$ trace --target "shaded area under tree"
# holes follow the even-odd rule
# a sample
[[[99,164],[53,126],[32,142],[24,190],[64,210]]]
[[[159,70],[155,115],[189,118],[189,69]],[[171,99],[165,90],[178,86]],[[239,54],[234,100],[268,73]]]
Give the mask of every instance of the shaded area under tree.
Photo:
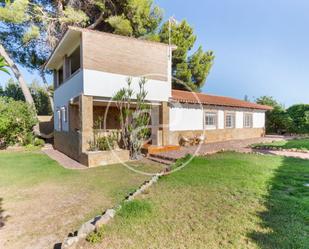
[[[283,249],[290,249],[292,248],[305,249],[309,248],[309,188],[304,185],[309,183],[309,161],[307,160],[298,159],[297,163],[295,164],[296,159],[290,158],[282,158],[282,166],[277,169],[274,176],[269,183],[269,192],[267,197],[266,195],[264,204],[267,210],[258,214],[262,221],[261,225],[264,231],[253,231],[248,236],[262,249],[278,248]]]

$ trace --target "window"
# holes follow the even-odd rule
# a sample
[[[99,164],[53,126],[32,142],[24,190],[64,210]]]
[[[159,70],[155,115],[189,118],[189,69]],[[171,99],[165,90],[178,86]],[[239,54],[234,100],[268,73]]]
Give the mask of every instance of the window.
[[[69,59],[69,65],[70,75],[74,74],[74,73],[80,69],[80,47],[77,47],[74,52],[70,55],[68,59]]]
[[[63,82],[63,78],[64,80],[63,75],[63,66],[62,66],[58,69],[57,74],[57,81],[59,87]]]
[[[235,128],[235,113],[227,113],[225,117],[225,128]]]
[[[67,120],[67,108],[66,107],[62,107],[61,109],[62,113],[62,118],[63,122],[65,122],[66,124]]]
[[[207,112],[205,114],[205,128],[208,129],[216,129],[217,125],[217,113]]]
[[[57,114],[58,126],[58,131],[61,131],[62,130],[62,126],[61,111],[59,110],[57,110]]]
[[[249,113],[245,113],[244,116],[244,128],[252,128],[253,126],[253,115]]]

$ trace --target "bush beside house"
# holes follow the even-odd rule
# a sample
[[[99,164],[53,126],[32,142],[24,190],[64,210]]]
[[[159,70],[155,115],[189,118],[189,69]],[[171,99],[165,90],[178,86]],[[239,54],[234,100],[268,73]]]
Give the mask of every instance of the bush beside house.
[[[297,105],[294,105],[290,107],[286,110],[287,115],[290,117],[292,122],[291,121],[290,129],[289,129],[291,133],[302,134],[309,134],[309,104],[301,104]]]
[[[31,85],[29,87],[30,92],[34,101],[38,116],[39,115],[52,115],[52,109],[48,94],[46,90],[46,89],[41,86],[35,81],[33,81]],[[12,80],[14,79],[10,79],[7,83],[3,89],[0,85],[0,96],[2,96],[12,98],[17,101],[19,100],[21,101],[25,101],[25,98],[21,88],[17,83]],[[52,92],[52,87],[50,87],[49,91]]]
[[[297,104],[290,107],[286,109],[272,97],[268,96],[262,96],[256,100],[256,103],[271,106],[273,107],[273,110],[266,112],[266,133],[271,134],[287,134],[285,133],[294,134],[309,134],[309,104]]]
[[[33,144],[33,145],[37,144],[38,145],[43,143],[35,137],[32,131],[33,128],[38,122],[34,108],[25,102],[21,101],[17,101],[11,98],[5,97],[0,97],[0,146],[1,148],[17,144],[24,145]]]

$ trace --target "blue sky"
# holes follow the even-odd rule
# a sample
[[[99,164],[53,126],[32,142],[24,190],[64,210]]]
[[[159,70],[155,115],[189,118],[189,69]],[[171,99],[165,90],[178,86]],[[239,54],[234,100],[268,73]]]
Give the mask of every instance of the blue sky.
[[[263,95],[271,95],[287,106],[296,103],[309,103],[309,34],[308,30],[309,24],[309,0],[303,0],[195,0],[155,0],[155,2],[165,10],[165,17],[174,15],[179,20],[185,19],[193,26],[198,37],[195,45],[202,45],[204,49],[214,50],[216,57],[215,63],[203,91],[208,93],[243,98],[247,94],[251,99]]]
[[[200,45],[205,49],[214,50],[216,57],[215,63],[205,86],[203,92],[239,98],[243,99],[246,94],[252,99],[262,95],[271,95],[287,106],[297,103],[309,103],[309,34],[308,30],[309,24],[309,1],[305,0],[210,0],[155,0],[155,3],[164,9],[166,18],[173,15],[179,20],[186,19],[194,28],[198,38],[195,49]],[[22,69],[27,81],[31,82],[33,78],[39,77]],[[1,85],[7,81],[7,76],[0,76]]]

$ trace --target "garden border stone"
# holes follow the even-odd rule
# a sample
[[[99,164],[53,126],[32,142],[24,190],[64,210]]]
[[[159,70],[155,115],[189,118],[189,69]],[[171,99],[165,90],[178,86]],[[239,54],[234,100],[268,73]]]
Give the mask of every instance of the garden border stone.
[[[123,207],[119,204],[114,207],[110,209],[105,210],[105,212],[101,215],[99,215],[81,225],[81,227],[76,231],[75,231],[73,235],[66,237],[61,245],[61,249],[74,249],[79,241],[86,238],[90,233],[96,231],[102,226],[108,223],[115,217],[116,213]],[[124,200],[126,202],[132,201],[159,180],[159,178],[165,175],[166,171],[163,171],[153,176],[150,180],[144,182],[138,189],[128,195]]]
[[[252,149],[261,150],[269,150],[276,151],[291,152],[308,153],[309,153],[309,150],[298,149],[296,148],[286,149],[280,148],[273,146],[261,145],[257,145],[259,146],[253,146],[249,147]]]

